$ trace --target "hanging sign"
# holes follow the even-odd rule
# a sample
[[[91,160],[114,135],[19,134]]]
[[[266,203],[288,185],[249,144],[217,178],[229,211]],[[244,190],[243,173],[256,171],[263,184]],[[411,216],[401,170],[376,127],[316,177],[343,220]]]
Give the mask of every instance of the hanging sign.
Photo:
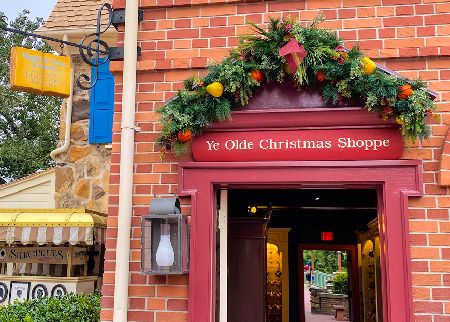
[[[0,263],[34,263],[57,264],[68,264],[68,259],[69,247],[4,247],[0,249]],[[86,264],[87,258],[86,249],[77,247],[74,247],[72,254],[72,264],[75,265]]]
[[[20,47],[13,47],[11,50],[10,73],[10,87],[14,90],[29,92],[42,95],[64,97],[70,96],[70,66],[71,62],[69,57],[61,56]]]
[[[217,132],[205,133],[193,139],[192,148],[193,157],[197,161],[268,161],[331,160],[391,160],[400,158],[403,150],[403,141],[400,131],[395,128],[382,128],[380,129],[320,129],[259,131]]]

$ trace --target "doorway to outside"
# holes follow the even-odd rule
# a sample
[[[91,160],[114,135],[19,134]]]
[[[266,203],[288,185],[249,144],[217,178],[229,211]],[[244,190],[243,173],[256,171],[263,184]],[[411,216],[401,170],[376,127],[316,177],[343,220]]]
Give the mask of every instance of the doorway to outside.
[[[373,189],[316,188],[312,189],[236,189],[228,190],[227,205],[227,301],[227,322],[295,322],[327,322],[331,321],[382,322],[381,291],[381,282],[377,198],[377,191]],[[217,306],[223,303],[217,290]],[[217,281],[222,280],[218,269]],[[216,267],[220,267],[220,255]]]
[[[354,245],[322,245],[299,245],[299,269],[299,274],[303,273],[303,280],[299,282],[300,294],[303,294],[303,309],[300,305],[300,314],[306,322],[355,321],[354,315],[358,315],[358,306],[359,299],[358,294],[359,284],[359,280],[357,272],[358,268],[356,259],[357,253],[357,247]],[[304,264],[302,268],[300,264]]]

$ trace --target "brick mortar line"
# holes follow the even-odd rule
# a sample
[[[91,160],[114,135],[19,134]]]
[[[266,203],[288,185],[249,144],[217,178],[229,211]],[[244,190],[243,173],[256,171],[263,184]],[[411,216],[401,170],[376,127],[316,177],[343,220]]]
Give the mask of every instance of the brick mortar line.
[[[275,2],[284,3],[289,1],[284,0],[276,1],[278,0],[265,0],[265,2],[257,2],[242,0],[216,0],[213,2],[206,1],[193,3],[192,0],[188,3],[172,3],[172,5],[161,5],[157,3],[161,1],[155,0],[155,4],[140,5],[139,8],[147,11],[156,10],[166,10],[176,8],[190,8],[203,7],[207,6],[209,7],[217,5],[221,6],[225,4],[234,4],[238,6],[255,5],[262,4],[277,3]],[[311,11],[309,12],[320,10],[331,10],[346,9],[345,7],[335,8],[325,8],[307,9],[305,4],[305,9],[298,9],[296,10]],[[119,1],[114,1],[113,9],[123,9],[125,8],[124,4],[114,5]],[[376,7],[368,7],[360,7],[363,8],[377,8]],[[377,6],[378,7],[382,6]]]
[[[394,8],[413,7],[414,11],[412,15],[414,15],[416,15],[417,6],[432,5],[435,11],[437,7],[436,5],[447,4],[447,2],[443,1],[439,3],[419,4],[421,3],[403,4],[396,5],[394,4],[385,6],[381,5],[375,6],[349,7],[345,7],[341,2],[341,7],[333,8],[307,8],[308,2],[305,2],[305,7],[303,10],[307,11],[326,10],[334,10],[338,11],[340,9],[372,9],[377,10],[377,8],[393,7]],[[200,6],[222,4],[240,4],[245,5],[252,4],[252,1],[238,0],[225,0],[221,1],[210,2],[206,1],[198,3],[180,3],[181,4],[174,3],[171,5],[158,5],[157,3],[153,5],[143,5],[138,8],[145,9],[153,9],[158,10],[159,7],[164,9],[171,8],[187,7]],[[115,5],[119,2],[114,0],[114,9],[124,8],[123,4]],[[445,11],[439,11],[432,13],[426,13],[427,15],[436,14],[445,14]],[[397,15],[396,13],[395,17],[407,17],[411,15],[407,14],[403,14]],[[267,2],[278,2],[282,3],[288,1],[275,1],[277,0],[269,1]],[[383,18],[387,16],[377,16]],[[255,3],[259,5],[259,2]]]
[[[153,72],[169,72],[189,70],[193,72],[198,71],[205,71],[206,67],[193,67],[189,66],[177,67],[167,67],[147,66],[141,63],[142,67],[138,67],[137,71],[138,73]],[[411,55],[407,56],[389,57],[384,57],[376,58],[376,60],[389,62],[396,61],[402,61],[414,59],[414,60],[427,59],[437,59],[450,57],[450,52],[447,54],[433,55],[415,56]],[[184,60],[186,61],[198,58],[205,58],[203,57],[191,57],[187,58],[166,59],[162,60],[138,60],[138,62],[155,62],[151,65],[156,65],[156,62],[173,62],[176,60]],[[123,62],[116,62],[111,69],[112,74],[120,74],[123,70]],[[166,81],[163,83],[175,83],[178,81]],[[161,82],[146,82],[150,84],[156,84]],[[414,70],[417,71],[429,71],[429,69],[424,69],[422,70]],[[440,82],[443,80],[437,79],[435,80]],[[230,48],[222,47],[225,49],[232,49]],[[438,71],[442,69],[434,69]],[[210,49],[216,49],[214,48],[207,48]]]

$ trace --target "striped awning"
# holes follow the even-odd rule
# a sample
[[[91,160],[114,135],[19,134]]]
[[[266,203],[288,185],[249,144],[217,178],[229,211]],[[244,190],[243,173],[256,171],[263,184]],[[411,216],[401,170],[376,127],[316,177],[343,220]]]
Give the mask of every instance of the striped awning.
[[[0,243],[5,242],[10,245],[16,242],[21,243],[24,245],[36,243],[40,245],[47,244],[52,244],[59,245],[67,242],[72,245],[81,244],[92,245],[98,243],[104,243],[105,239],[106,225],[107,216],[104,214],[84,209],[0,209]]]

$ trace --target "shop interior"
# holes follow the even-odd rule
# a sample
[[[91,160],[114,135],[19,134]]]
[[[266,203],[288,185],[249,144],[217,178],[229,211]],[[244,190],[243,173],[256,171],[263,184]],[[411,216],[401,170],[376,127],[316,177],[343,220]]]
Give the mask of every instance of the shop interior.
[[[312,322],[346,321],[357,322],[382,322],[381,280],[377,189],[313,188],[315,189],[229,189],[227,195],[228,236],[227,249],[227,314],[229,322],[265,321],[270,322],[285,322],[289,321]],[[219,290],[215,310],[221,303]],[[220,278],[220,269],[217,269],[217,282]],[[220,259],[217,255],[217,267],[220,268]],[[218,254],[220,246],[218,241]]]

